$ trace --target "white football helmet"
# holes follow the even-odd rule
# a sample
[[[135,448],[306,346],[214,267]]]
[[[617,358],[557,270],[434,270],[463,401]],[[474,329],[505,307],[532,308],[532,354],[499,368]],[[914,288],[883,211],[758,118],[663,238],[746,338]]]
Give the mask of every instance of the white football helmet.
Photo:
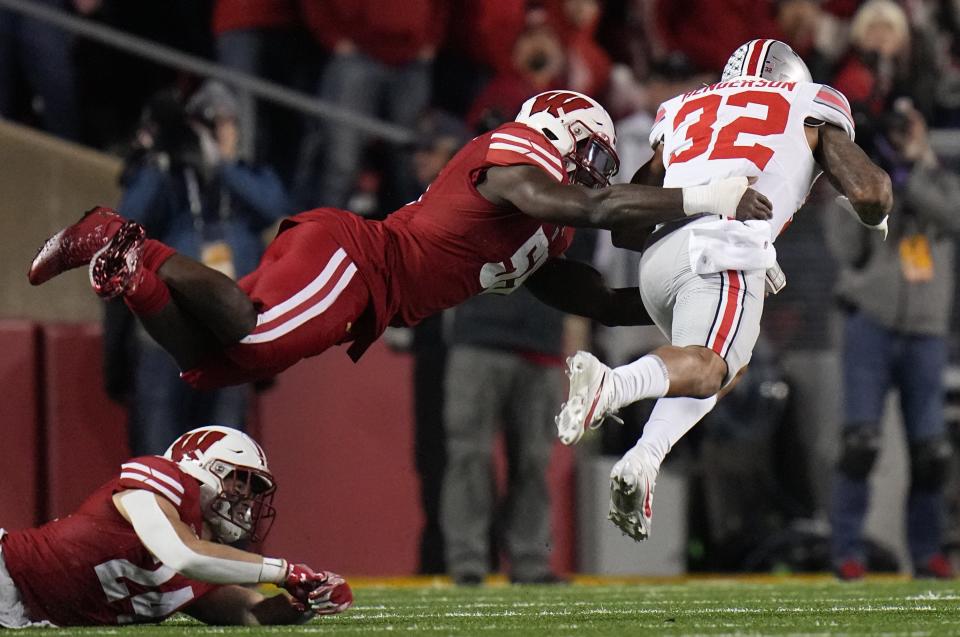
[[[564,159],[566,169],[572,181],[593,188],[601,188],[609,185],[609,179],[619,170],[619,159],[615,150],[616,136],[612,119],[603,107],[593,99],[583,94],[571,91],[550,91],[536,95],[525,102],[515,120],[543,133]]]
[[[788,45],[782,41],[770,39],[754,39],[738,47],[729,58],[722,74],[721,81],[725,81],[738,77],[756,77],[772,81],[797,81],[812,82],[812,76],[807,66],[796,52]]]
[[[211,425],[195,429],[180,436],[164,453],[164,457],[176,463],[180,469],[200,482],[201,504],[204,518],[219,541],[229,543],[245,540],[261,542],[267,534],[275,516],[272,501],[277,487],[261,447],[251,438],[238,430],[227,427]]]

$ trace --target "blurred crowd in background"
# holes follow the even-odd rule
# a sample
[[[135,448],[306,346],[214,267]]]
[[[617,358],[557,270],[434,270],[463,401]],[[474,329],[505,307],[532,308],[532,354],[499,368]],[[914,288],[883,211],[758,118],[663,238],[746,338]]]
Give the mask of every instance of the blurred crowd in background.
[[[798,223],[777,243],[788,289],[768,302],[764,335],[747,378],[688,443],[676,462],[711,468],[721,478],[701,481],[691,512],[690,566],[705,569],[771,568],[797,545],[792,560],[842,568],[850,559],[889,568],[880,549],[855,548],[859,514],[842,515],[865,500],[860,485],[869,471],[879,443],[871,406],[845,411],[844,449],[838,471],[853,481],[832,497],[834,523],[845,525],[849,555],[785,534],[787,520],[817,518],[819,505],[793,449],[798,429],[783,353],[843,348],[836,315],[855,322],[865,313],[879,331],[870,347],[910,348],[922,336],[935,385],[950,361],[959,361],[953,246],[960,229],[955,155],[935,153],[929,132],[960,129],[960,2],[953,0],[184,0],[34,0],[263,78],[413,131],[412,144],[389,144],[346,125],[309,118],[12,13],[0,10],[0,115],[125,158],[123,211],[177,248],[240,277],[256,263],[259,232],[286,213],[329,205],[378,219],[416,198],[462,143],[513,118],[523,101],[535,93],[562,87],[592,95],[604,105],[616,121],[623,182],[650,156],[647,136],[658,104],[674,95],[717,80],[730,53],[752,37],[787,41],[806,61],[815,79],[845,93],[855,113],[858,143],[892,175],[900,204],[888,248],[858,244],[850,228],[833,229],[833,191],[819,183]],[[470,376],[457,366],[488,364],[493,378],[515,373],[517,364],[559,370],[563,351],[578,346],[599,349],[609,363],[617,364],[661,344],[656,331],[606,331],[548,316],[536,318],[549,332],[522,339],[530,309],[486,308],[480,298],[458,320],[430,319],[405,338],[416,359],[417,455],[427,522],[420,560],[423,572],[453,570],[463,583],[475,583],[488,567],[487,527],[500,525],[521,581],[550,581],[544,556],[523,547],[543,543],[543,474],[551,436],[514,437],[507,425],[508,456],[521,464],[508,487],[519,495],[499,523],[479,510],[496,506],[473,491],[489,487],[490,422],[469,423]],[[158,378],[175,375],[122,317],[108,315],[108,392],[132,404],[187,404],[175,379],[166,391]],[[200,404],[188,417],[149,407],[134,408],[133,453],[160,451],[175,434],[148,422],[164,416],[186,429],[245,407],[236,396],[223,398],[221,411]],[[598,266],[615,285],[635,285],[638,257],[613,250],[603,233],[581,232],[575,252]],[[920,469],[945,458],[938,444],[958,432],[940,393],[938,424],[924,420],[914,441],[908,407],[903,408],[913,461]],[[607,454],[619,454],[634,443],[648,406],[640,405],[623,428],[606,428],[599,443]],[[443,517],[440,504],[449,451],[466,510]],[[890,373],[876,381],[905,388],[903,375],[915,366],[890,354]],[[557,374],[527,388],[535,396],[560,394]],[[941,494],[945,473],[913,480]],[[884,297],[890,316],[872,310],[869,300]],[[844,452],[861,453],[854,470],[843,464]],[[949,575],[943,564],[926,564],[932,576]],[[920,317],[893,310],[909,306],[926,308]],[[141,368],[140,390],[130,382],[132,366]],[[456,538],[452,550],[443,551],[443,536]],[[532,419],[533,409],[503,418]],[[491,352],[524,356],[493,360]],[[846,333],[864,334],[856,323]],[[550,433],[550,421],[535,426]]]

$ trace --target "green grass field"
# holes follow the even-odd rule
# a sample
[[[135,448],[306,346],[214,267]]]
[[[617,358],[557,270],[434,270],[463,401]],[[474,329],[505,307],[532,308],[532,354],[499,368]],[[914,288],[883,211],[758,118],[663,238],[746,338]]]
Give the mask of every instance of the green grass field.
[[[909,581],[897,578],[869,579],[861,583],[843,584],[825,576],[785,578],[712,578],[621,583],[585,579],[569,586],[512,586],[495,583],[481,588],[456,588],[441,580],[402,581],[386,585],[374,581],[356,583],[356,606],[341,616],[318,619],[304,626],[249,629],[207,628],[179,616],[160,626],[61,630],[56,635],[255,635],[319,634],[380,635],[402,634],[447,635],[525,635],[558,637],[568,635],[899,635],[960,635],[960,582]]]

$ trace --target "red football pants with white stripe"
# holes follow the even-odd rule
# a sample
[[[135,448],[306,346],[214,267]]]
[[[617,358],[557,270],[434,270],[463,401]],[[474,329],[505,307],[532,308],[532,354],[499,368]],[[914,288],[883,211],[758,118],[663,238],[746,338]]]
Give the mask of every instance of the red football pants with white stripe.
[[[298,223],[280,233],[269,245],[258,268],[238,282],[254,303],[258,311],[257,326],[250,334],[239,342],[213,354],[196,367],[183,373],[182,378],[197,389],[207,389],[250,382],[274,376],[304,358],[317,355],[334,345],[353,340],[351,330],[370,303],[370,293],[355,265],[323,223]]]
[[[739,370],[748,364],[758,337],[765,295],[765,274],[764,270],[748,271],[732,270],[702,275],[692,272],[689,253],[689,230],[698,222],[692,222],[659,239],[644,251],[640,267],[640,290],[644,304],[654,322],[673,345],[681,347],[697,345],[711,349],[725,360],[728,367],[724,385],[733,380]]]

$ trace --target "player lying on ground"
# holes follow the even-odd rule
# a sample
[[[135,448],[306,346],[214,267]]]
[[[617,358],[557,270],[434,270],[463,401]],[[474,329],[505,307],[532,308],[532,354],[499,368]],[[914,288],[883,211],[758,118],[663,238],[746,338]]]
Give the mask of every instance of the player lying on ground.
[[[46,622],[58,626],[104,625],[162,621],[179,610],[209,624],[240,625],[296,624],[318,615],[340,613],[352,604],[352,593],[346,581],[336,574],[236,549],[226,544],[242,541],[261,542],[275,517],[271,503],[276,487],[261,447],[244,433],[226,427],[208,426],[184,434],[161,456],[137,457],[123,464],[117,476],[94,492],[73,514],[33,529],[0,533],[0,626],[17,628]],[[248,586],[260,583],[274,583],[286,591],[268,598]]]
[[[773,241],[789,225],[821,171],[848,199],[859,222],[886,233],[886,216],[893,204],[890,178],[853,143],[854,125],[846,98],[828,86],[813,83],[805,63],[785,44],[775,40],[753,40],[739,47],[729,59],[720,82],[676,97],[661,105],[650,138],[656,154],[633,180],[688,187],[735,174],[757,179],[753,186],[774,201],[771,221],[742,223],[709,214],[636,233],[614,233],[615,244],[644,250],[640,270],[640,290],[646,309],[671,343],[629,364],[612,370],[584,351],[569,359],[570,394],[556,420],[561,441],[571,445],[608,414],[643,398],[659,398],[638,442],[612,470],[610,518],[633,539],[644,540],[650,532],[654,484],[662,460],[676,442],[716,404],[716,394],[731,383],[749,361],[758,335],[765,291],[777,292],[786,283],[777,265]]]
[[[618,170],[613,123],[604,109],[590,97],[567,91],[540,94],[526,102],[516,120],[470,141],[445,167],[421,198],[379,222],[336,209],[310,210],[285,221],[256,270],[238,283],[154,240],[145,240],[142,227],[100,207],[49,239],[34,259],[28,278],[38,285],[66,270],[88,264],[94,290],[105,299],[121,294],[149,333],[178,360],[184,379],[199,389],[236,384],[271,376],[336,344],[352,342],[349,352],[355,361],[388,325],[408,326],[479,293],[508,294],[524,283],[542,300],[562,310],[594,318],[608,325],[651,323],[635,289],[612,290],[603,285],[597,272],[588,266],[558,258],[569,247],[573,226],[628,229],[681,218],[686,214],[735,211],[739,219],[769,219],[771,204],[738,177],[683,189],[628,184],[609,186],[609,178]]]

